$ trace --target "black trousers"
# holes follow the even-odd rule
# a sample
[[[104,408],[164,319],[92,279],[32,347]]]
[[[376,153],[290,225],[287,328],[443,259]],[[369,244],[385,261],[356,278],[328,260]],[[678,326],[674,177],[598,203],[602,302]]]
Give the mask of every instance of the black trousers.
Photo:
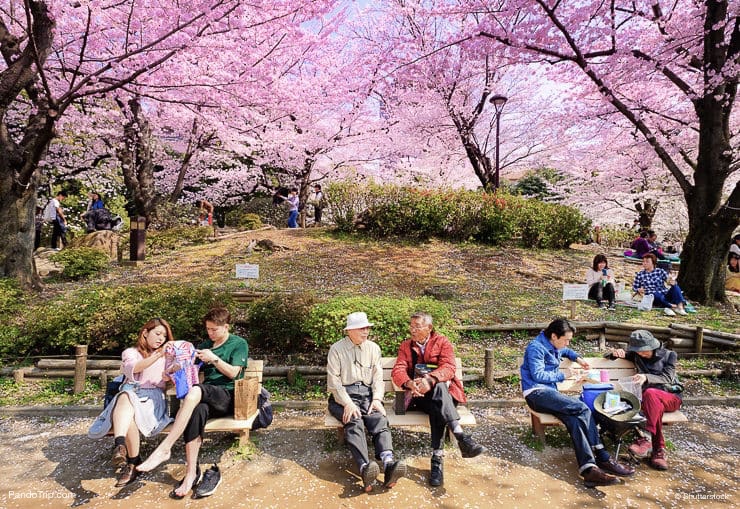
[[[365,433],[366,429],[372,438],[375,454],[375,458],[379,460],[381,452],[393,449],[391,434],[386,416],[377,411],[369,413],[369,408],[372,401],[372,388],[362,385],[350,385],[344,387],[355,405],[360,409],[361,417],[352,419],[344,425],[345,441],[359,470],[362,465],[369,462],[369,455]],[[332,394],[329,398],[329,413],[342,423],[344,410],[343,406],[337,403]]]
[[[603,300],[607,300],[610,304],[615,302],[615,291],[614,287],[610,282],[605,285],[599,282],[592,285],[589,289],[588,298],[596,301],[599,306]]]
[[[58,240],[61,239],[62,247],[66,247],[67,243],[66,232],[66,226],[59,222],[61,221],[55,219],[52,223],[52,227],[51,248],[57,248]]]
[[[183,434],[183,440],[186,444],[202,435],[207,421],[209,419],[233,414],[234,408],[234,396],[232,392],[220,386],[205,384],[198,385],[202,394],[200,403],[195,408]]]
[[[428,413],[431,432],[431,443],[432,449],[441,449],[445,430],[447,424],[460,419],[459,415],[456,409],[458,402],[451,397],[446,383],[437,383],[432,390],[428,392],[422,397],[417,397],[412,399],[408,409],[411,410],[415,409]]]

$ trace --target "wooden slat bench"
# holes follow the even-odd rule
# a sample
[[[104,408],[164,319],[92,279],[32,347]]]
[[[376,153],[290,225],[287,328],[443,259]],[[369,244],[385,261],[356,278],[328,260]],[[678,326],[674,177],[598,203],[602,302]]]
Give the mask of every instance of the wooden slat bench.
[[[390,427],[429,427],[429,422],[428,415],[420,411],[409,411],[403,414],[396,414],[394,407],[394,401],[384,401],[384,405],[389,423]],[[383,379],[385,383],[385,393],[391,392],[403,394],[405,390],[394,385],[391,378],[391,372],[396,361],[396,357],[382,357],[383,373]],[[332,428],[336,428],[340,443],[344,443],[344,431],[342,423],[333,417],[327,410],[325,417],[324,426]],[[457,409],[460,416],[460,424],[464,426],[476,425],[477,423],[474,416],[467,407],[458,404]],[[456,376],[462,380],[462,366],[460,358],[456,358]]]
[[[592,370],[607,370],[609,374],[609,383],[614,384],[615,388],[619,390],[618,379],[626,378],[636,374],[636,368],[631,361],[624,359],[618,359],[612,360],[601,357],[585,358]],[[536,412],[527,406],[530,413],[533,433],[544,445],[545,441],[545,426],[564,425],[561,421],[551,414]],[[576,397],[582,392],[583,383],[568,379],[558,384],[558,388],[561,392],[571,393]],[[687,417],[680,411],[664,413],[662,421],[664,425],[669,425],[688,421]],[[563,359],[560,366],[560,371],[572,367],[580,369],[580,365],[567,359]],[[519,364],[523,363],[523,359],[519,359]],[[596,381],[587,383],[600,383]]]
[[[205,432],[232,432],[238,435],[239,445],[246,445],[252,425],[258,414],[258,410],[249,415],[248,419],[237,419],[233,417],[223,417],[208,420],[205,427]],[[264,361],[249,359],[245,371],[244,378],[256,378],[261,386],[263,374]],[[171,389],[166,392],[170,399],[170,411],[173,418],[175,414],[174,408],[179,406],[179,402],[175,397],[174,389]],[[238,385],[235,388],[235,402],[241,402],[246,403],[245,399],[239,392],[240,389]],[[162,432],[168,432],[172,426],[170,425]],[[259,393],[259,391],[254,395],[255,399]]]

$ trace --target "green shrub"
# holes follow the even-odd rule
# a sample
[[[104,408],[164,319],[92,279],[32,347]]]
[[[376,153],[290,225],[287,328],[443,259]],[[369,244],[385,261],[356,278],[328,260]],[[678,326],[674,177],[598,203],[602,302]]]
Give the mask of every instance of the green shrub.
[[[27,341],[26,350],[17,349],[12,352],[17,356],[28,354],[70,354],[75,344],[88,344],[90,353],[108,353],[117,354],[134,343],[138,330],[145,322],[154,317],[162,317],[171,324],[175,338],[197,342],[206,335],[200,320],[213,304],[222,304],[231,308],[232,299],[229,293],[220,292],[202,285],[151,284],[151,285],[113,287],[97,286],[73,292],[49,301],[39,303],[28,308],[19,326],[19,335]]]
[[[357,184],[353,182],[337,182],[329,184],[325,191],[331,214],[332,219],[339,231],[348,232],[355,230],[355,221],[363,212],[373,207],[383,204],[392,204],[395,197],[394,192],[398,190],[398,186],[382,186],[374,183],[364,184]]]
[[[195,245],[207,243],[213,235],[213,229],[208,226],[178,226],[165,230],[147,230],[146,239],[146,251],[148,255],[155,255],[174,250],[185,245]]]
[[[9,278],[0,278],[0,320],[11,317],[14,314],[24,306],[24,294],[18,285],[17,281]]]
[[[303,330],[303,324],[315,302],[314,296],[307,293],[277,295],[261,299],[251,305],[245,324],[250,345],[254,342],[256,346],[277,354],[287,354],[311,350],[313,346],[308,336]]]
[[[243,206],[242,213],[247,214],[254,214],[258,215],[262,223],[283,228],[287,223],[288,214],[287,209],[282,206],[272,204],[272,197],[263,196],[259,196],[252,199]]]
[[[63,272],[62,276],[66,279],[77,280],[84,279],[99,274],[108,268],[110,264],[110,260],[108,255],[97,249],[86,247],[72,247],[54,254],[49,258],[54,262],[63,266]]]
[[[225,218],[225,224],[228,226],[245,230],[254,230],[263,226],[262,220],[260,218],[259,214],[249,212],[245,212],[241,207],[235,208],[227,212]]]
[[[373,325],[370,339],[378,343],[384,356],[395,356],[402,340],[409,337],[409,322],[411,314],[418,311],[424,311],[433,315],[435,328],[453,341],[459,336],[450,327],[452,323],[450,309],[444,304],[427,297],[416,299],[406,298],[372,297],[359,297],[337,297],[313,307],[304,325],[304,329],[311,337],[318,349],[328,351],[329,346],[343,337],[347,314],[357,311],[364,311]]]
[[[538,248],[565,248],[576,242],[582,242],[588,237],[591,226],[591,222],[576,209],[568,206],[544,203],[536,200],[527,200],[521,211],[519,219],[519,226],[521,230],[522,242],[525,247]]]
[[[193,204],[174,203],[167,201],[162,201],[157,204],[156,208],[151,217],[151,221],[148,227],[148,231],[165,230],[181,227],[191,226],[195,224],[198,216],[198,208]]]

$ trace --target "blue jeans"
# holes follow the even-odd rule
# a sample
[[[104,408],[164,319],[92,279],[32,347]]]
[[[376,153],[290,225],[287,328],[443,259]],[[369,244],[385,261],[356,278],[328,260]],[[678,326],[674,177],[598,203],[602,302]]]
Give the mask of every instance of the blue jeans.
[[[297,226],[298,210],[293,210],[289,212],[288,225],[289,228],[297,228]]]
[[[587,469],[596,466],[595,453],[600,461],[608,461],[609,455],[601,442],[595,422],[590,410],[582,401],[562,394],[553,389],[541,389],[528,394],[525,398],[527,405],[535,411],[552,414],[564,423],[571,437],[579,468],[579,474]]]
[[[682,292],[678,284],[674,284],[665,292],[657,292],[653,294],[654,298],[653,307],[658,308],[670,308],[674,305],[677,305],[685,302]]]

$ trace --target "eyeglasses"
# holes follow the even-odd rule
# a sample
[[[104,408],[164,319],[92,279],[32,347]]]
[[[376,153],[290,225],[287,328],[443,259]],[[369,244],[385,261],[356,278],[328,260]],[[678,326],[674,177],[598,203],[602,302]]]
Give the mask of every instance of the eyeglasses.
[[[364,366],[360,361],[358,358],[358,351],[362,351],[360,347],[356,346],[354,349],[354,364],[358,367],[362,369],[370,369],[371,366]]]

